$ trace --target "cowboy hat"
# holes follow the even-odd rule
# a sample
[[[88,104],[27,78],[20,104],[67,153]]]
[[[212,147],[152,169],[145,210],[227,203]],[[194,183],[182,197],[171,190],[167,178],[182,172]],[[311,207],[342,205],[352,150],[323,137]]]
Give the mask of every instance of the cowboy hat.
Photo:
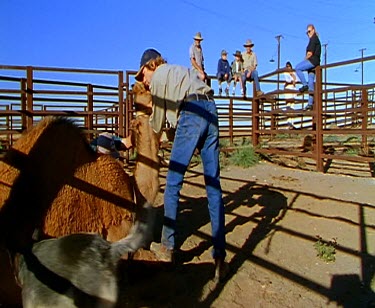
[[[200,32],[197,32],[195,36],[194,35],[194,40],[197,40],[202,41],[203,39]]]
[[[247,47],[253,47],[254,45],[250,39],[247,39],[244,45],[242,46]]]
[[[153,59],[155,59],[159,57],[161,57],[161,55],[157,50],[153,49],[148,49],[146,50],[145,50],[141,58],[140,64],[140,68],[135,76],[135,79],[138,81],[142,81],[143,79],[143,69],[146,63]]]
[[[240,51],[239,50],[235,50],[237,51],[233,54],[235,56],[242,57],[242,55]]]

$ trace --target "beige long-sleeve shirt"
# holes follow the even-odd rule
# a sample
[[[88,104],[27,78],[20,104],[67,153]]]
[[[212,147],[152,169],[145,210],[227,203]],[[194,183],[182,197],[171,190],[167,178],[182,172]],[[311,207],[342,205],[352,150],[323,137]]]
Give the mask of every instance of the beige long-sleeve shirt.
[[[176,127],[180,105],[189,94],[211,94],[213,93],[212,89],[208,86],[187,68],[179,65],[163,64],[156,69],[152,77],[150,84],[150,89],[152,97],[153,108],[153,112],[150,118],[151,125],[156,133],[160,133],[166,120],[169,122],[172,127]]]
[[[254,51],[252,51],[251,54],[244,52],[242,53],[243,63],[244,70],[252,70],[256,69],[258,63],[257,61],[257,57]]]

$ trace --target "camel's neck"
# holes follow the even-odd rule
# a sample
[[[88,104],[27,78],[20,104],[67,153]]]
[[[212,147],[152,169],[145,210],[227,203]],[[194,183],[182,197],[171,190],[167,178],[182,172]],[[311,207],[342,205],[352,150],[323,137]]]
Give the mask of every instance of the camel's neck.
[[[148,115],[142,115],[137,117],[138,126],[137,127],[136,140],[137,158],[135,171],[134,175],[136,184],[136,192],[137,204],[142,204],[145,200],[153,204],[159,189],[159,161],[158,156],[159,144],[155,133],[154,133],[150,124]]]

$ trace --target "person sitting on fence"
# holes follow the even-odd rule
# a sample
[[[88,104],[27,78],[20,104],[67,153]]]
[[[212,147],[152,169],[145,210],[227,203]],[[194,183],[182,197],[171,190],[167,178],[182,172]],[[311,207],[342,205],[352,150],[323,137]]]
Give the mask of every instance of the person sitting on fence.
[[[286,109],[289,110],[294,110],[294,106],[296,94],[292,92],[297,90],[296,89],[296,85],[297,79],[296,75],[293,70],[291,62],[287,61],[286,64],[284,75],[285,79],[284,90],[289,91],[287,90],[291,90],[291,92],[286,92],[284,96],[286,104]],[[294,128],[293,118],[289,117],[288,116],[287,124],[290,129],[294,129],[295,127]]]
[[[232,77],[231,76],[231,68],[227,59],[227,51],[223,49],[221,53],[221,57],[218,61],[217,72],[217,77],[219,88],[219,96],[223,95],[222,94],[222,82],[226,81],[227,85],[225,89],[226,96],[229,96],[229,90]]]
[[[297,64],[295,68],[297,76],[298,76],[303,86],[298,90],[302,93],[306,91],[314,92],[314,86],[315,72],[312,70],[320,64],[321,48],[321,44],[314,25],[310,24],[307,27],[307,34],[309,38],[309,42],[306,48],[306,55],[303,61]],[[308,104],[305,108],[305,110],[313,110],[313,94],[309,94]],[[303,72],[308,71],[308,82],[307,82]]]
[[[191,63],[192,68],[191,69],[197,76],[197,77],[203,81],[207,82],[207,77],[208,77],[205,71],[204,62],[203,49],[202,51],[201,41],[204,41],[200,32],[197,32],[193,39],[194,39],[194,43],[190,46],[189,51],[189,55]]]
[[[285,79],[284,90],[287,90],[285,94],[285,98],[287,106],[287,109],[294,109],[294,103],[296,95],[296,93],[292,93],[297,90],[296,88],[297,78],[292,66],[291,62],[287,61],[284,74]],[[288,90],[291,90],[289,93]]]
[[[250,39],[248,39],[243,46],[246,48],[246,51],[242,53],[244,72],[242,76],[243,96],[245,99],[246,95],[246,81],[254,81],[256,92],[253,96],[260,96],[264,94],[265,93],[261,91],[260,86],[257,68],[258,63],[257,62],[257,57],[255,53],[252,49],[254,45]]]
[[[241,87],[241,95],[243,96],[244,93],[242,83],[241,78],[243,71],[243,61],[241,52],[238,49],[233,55],[235,58],[233,62],[232,60],[231,67],[233,82],[234,82],[233,85],[232,95],[234,96],[235,95],[236,87],[237,82],[239,82]]]

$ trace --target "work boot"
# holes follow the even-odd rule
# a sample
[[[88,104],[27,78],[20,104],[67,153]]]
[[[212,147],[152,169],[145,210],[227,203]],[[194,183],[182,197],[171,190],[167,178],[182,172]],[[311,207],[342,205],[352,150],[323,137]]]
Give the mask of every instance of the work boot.
[[[308,87],[309,86],[305,85],[299,88],[299,92],[302,93],[308,91]]]
[[[312,104],[308,104],[304,109],[306,111],[312,111],[313,109],[313,105]]]
[[[260,91],[256,91],[256,95],[259,96],[263,95],[265,93],[263,91],[259,90]]]
[[[222,94],[222,90],[223,89],[219,88],[219,95],[221,98]]]
[[[160,243],[152,242],[150,246],[150,251],[154,253],[157,259],[158,260],[164,262],[173,263],[174,261],[173,250],[167,248],[167,247]]]
[[[224,281],[227,277],[230,271],[229,264],[225,262],[223,258],[216,258],[215,261],[215,272],[214,281],[220,282]]]

